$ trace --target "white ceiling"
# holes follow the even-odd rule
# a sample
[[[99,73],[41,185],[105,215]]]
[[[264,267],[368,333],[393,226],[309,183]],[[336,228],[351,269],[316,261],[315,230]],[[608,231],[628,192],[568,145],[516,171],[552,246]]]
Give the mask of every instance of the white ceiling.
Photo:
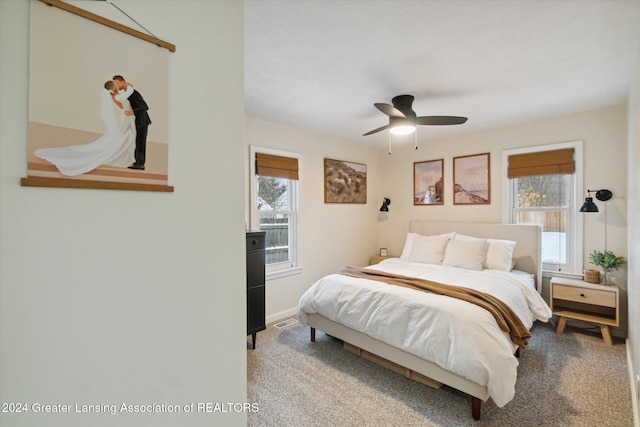
[[[419,1],[387,0],[308,1],[302,0],[247,0],[245,4],[245,105],[246,115],[330,136],[382,147],[389,141],[387,131],[363,138],[363,133],[388,123],[388,119],[373,106],[374,102],[391,103],[391,98],[400,94],[413,94],[416,98],[413,106],[417,115],[452,115],[469,117],[467,124],[456,126],[419,126],[419,140],[433,139],[624,103],[629,90],[640,39],[640,0],[565,1],[519,0],[437,0]]]

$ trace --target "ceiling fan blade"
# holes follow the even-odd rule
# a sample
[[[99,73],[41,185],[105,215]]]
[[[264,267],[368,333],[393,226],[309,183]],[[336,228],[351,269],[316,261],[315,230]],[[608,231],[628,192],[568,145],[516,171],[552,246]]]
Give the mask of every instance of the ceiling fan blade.
[[[450,116],[424,116],[416,118],[416,124],[423,125],[456,125],[465,123],[468,119],[466,117]]]
[[[368,132],[364,134],[363,135],[363,136],[367,136],[384,130],[390,127],[388,126],[390,125],[386,125]]]
[[[406,115],[396,108],[388,104],[380,103],[375,103],[374,106],[380,110],[382,112],[387,115],[391,117],[400,117],[404,118],[405,116]]]

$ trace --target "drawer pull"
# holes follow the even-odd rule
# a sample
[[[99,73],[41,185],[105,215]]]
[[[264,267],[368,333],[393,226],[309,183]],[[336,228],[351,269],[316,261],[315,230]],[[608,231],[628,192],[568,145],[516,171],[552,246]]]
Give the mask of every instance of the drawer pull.
[[[258,243],[258,241],[257,240],[253,240],[252,243],[253,245],[254,243],[254,245]]]
[[[580,294],[581,297],[585,297],[585,294],[583,293]]]

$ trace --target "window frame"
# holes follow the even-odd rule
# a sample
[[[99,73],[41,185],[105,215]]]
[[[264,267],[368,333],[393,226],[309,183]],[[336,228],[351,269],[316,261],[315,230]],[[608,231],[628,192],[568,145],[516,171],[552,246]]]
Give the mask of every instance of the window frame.
[[[583,187],[583,141],[573,141],[514,149],[502,150],[502,182],[506,184],[502,186],[502,223],[513,223],[513,207],[515,190],[514,180],[508,177],[508,158],[512,155],[572,148],[574,152],[574,177],[570,197],[569,205],[567,209],[568,216],[568,240],[566,250],[567,270],[560,271],[547,268],[542,264],[542,277],[549,277],[553,275],[582,276],[584,254],[583,250],[583,216],[577,213],[582,200],[580,196],[584,194]]]
[[[300,184],[299,180],[289,179],[288,190],[289,191],[291,216],[290,217],[290,261],[270,264],[265,264],[265,274],[267,280],[300,273],[302,269],[300,261],[300,250],[299,207],[298,202],[299,198]],[[293,158],[300,160],[301,154],[257,146],[250,146],[250,153],[249,157],[250,167],[249,216],[249,228],[253,230],[260,230],[260,224],[259,220],[260,216],[257,205],[257,188],[256,161],[256,153],[260,153]]]

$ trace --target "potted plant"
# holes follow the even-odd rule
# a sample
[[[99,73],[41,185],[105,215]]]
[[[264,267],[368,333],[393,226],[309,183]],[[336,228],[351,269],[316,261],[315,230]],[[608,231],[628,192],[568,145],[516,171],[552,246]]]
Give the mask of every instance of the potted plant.
[[[609,277],[611,270],[615,269],[616,270],[626,262],[625,258],[621,256],[617,256],[611,251],[606,251],[602,252],[594,250],[589,255],[589,259],[591,263],[597,266],[601,267],[604,275],[604,284],[610,284],[610,279]]]

